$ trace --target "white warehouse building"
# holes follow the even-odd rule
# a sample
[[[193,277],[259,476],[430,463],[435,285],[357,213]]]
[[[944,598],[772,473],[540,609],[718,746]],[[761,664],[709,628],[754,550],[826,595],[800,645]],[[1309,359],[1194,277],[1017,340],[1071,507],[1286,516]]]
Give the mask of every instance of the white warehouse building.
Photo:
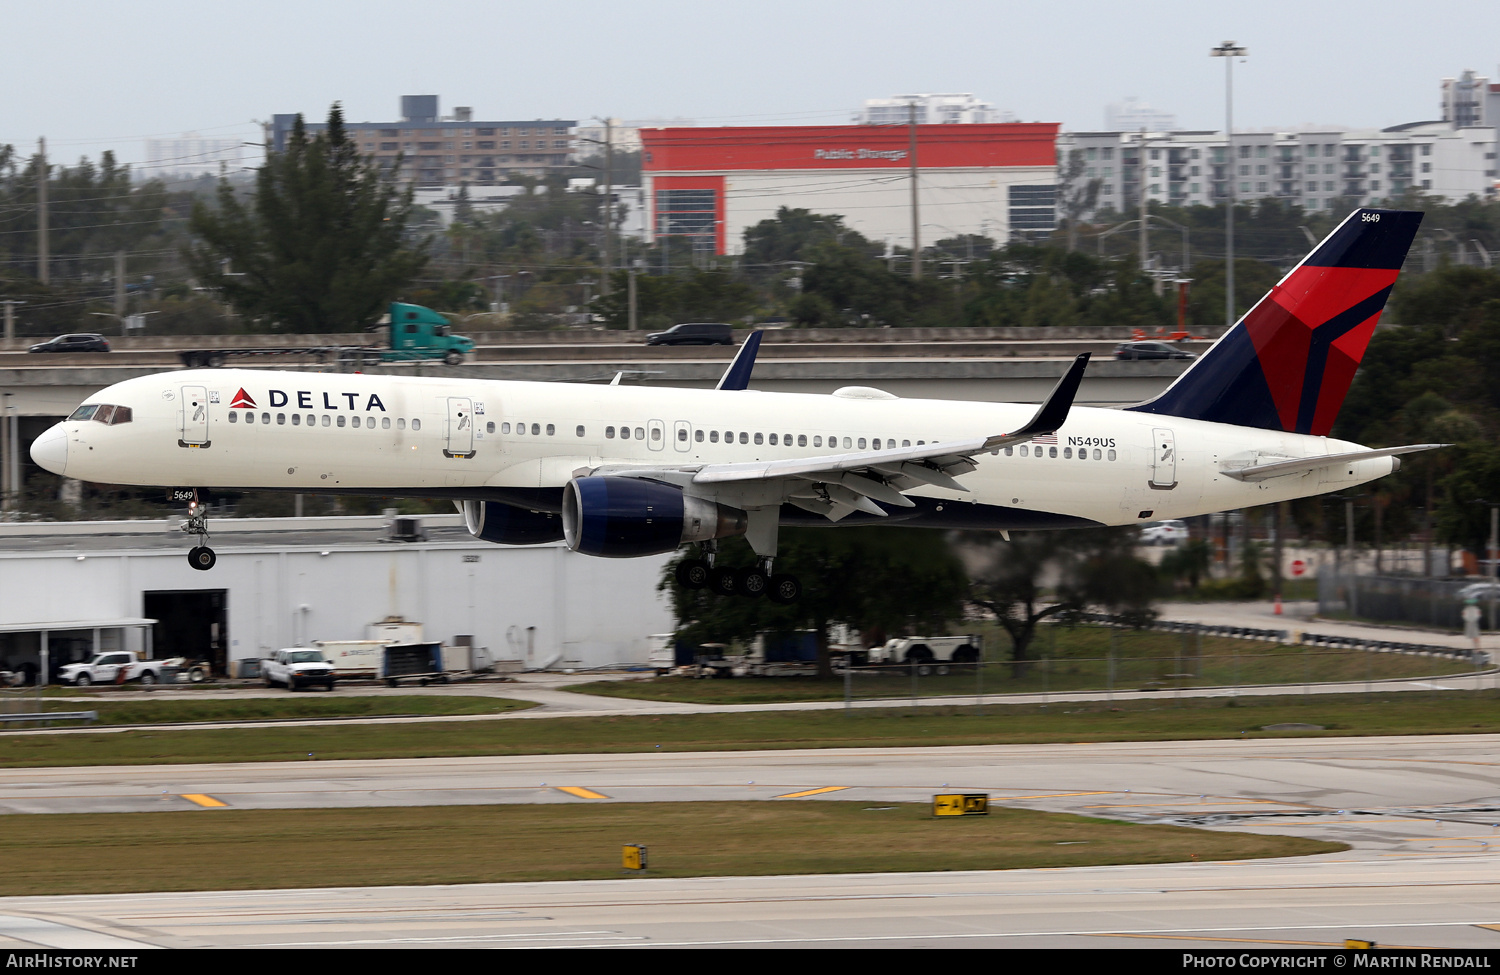
[[[656,586],[668,556],[614,560],[573,554],[561,542],[527,547],[498,546],[470,537],[457,516],[424,516],[422,538],[396,541],[383,517],[211,520],[218,565],[206,573],[189,567],[179,518],[153,522],[15,523],[0,525],[0,669],[30,673],[57,668],[99,650],[132,649],[157,657],[186,656],[210,659],[217,674],[238,672],[237,662],[317,640],[365,640],[369,625],[394,617],[423,624],[424,640],[487,648],[490,659],[522,669],[597,668],[648,661],[648,636],[673,630],[669,606]]]

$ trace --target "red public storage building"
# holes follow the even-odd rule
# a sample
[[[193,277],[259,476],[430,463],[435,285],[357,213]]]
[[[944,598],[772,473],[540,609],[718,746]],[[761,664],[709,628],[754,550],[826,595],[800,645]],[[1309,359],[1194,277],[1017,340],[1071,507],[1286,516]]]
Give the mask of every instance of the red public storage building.
[[[743,249],[743,231],[785,207],[843,216],[846,225],[873,240],[911,246],[911,130],[905,126],[849,125],[642,129],[643,178],[650,238],[679,237],[696,252],[737,253]],[[1017,232],[1052,230],[1056,219],[1056,123],[917,125],[916,153],[921,239],[925,242],[966,234],[981,234],[1003,242]]]

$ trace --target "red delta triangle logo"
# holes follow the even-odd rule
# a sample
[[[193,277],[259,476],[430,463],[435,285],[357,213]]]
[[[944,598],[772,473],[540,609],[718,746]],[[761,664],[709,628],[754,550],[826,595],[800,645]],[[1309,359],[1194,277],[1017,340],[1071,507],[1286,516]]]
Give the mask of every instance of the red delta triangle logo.
[[[256,409],[256,404],[251,396],[241,387],[230,405],[230,408],[239,408]]]

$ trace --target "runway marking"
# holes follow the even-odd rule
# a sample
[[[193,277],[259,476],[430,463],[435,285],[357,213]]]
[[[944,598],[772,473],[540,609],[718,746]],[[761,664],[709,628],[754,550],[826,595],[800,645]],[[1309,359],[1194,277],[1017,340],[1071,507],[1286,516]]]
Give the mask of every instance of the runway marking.
[[[75,951],[82,950],[112,950],[155,949],[158,945],[124,938],[87,928],[23,915],[0,915],[0,935],[41,947]]]
[[[1090,935],[1100,937],[1109,937],[1172,940],[1207,941],[1226,943],[1248,943],[1345,948],[1344,942],[1324,942],[1293,940],[1237,938],[1191,935],[1157,935],[1141,933],[1109,933]],[[1430,946],[1418,946],[1396,945],[1380,943],[1379,948],[1386,949],[1438,950]]]
[[[799,798],[840,791],[843,791],[851,787],[833,787],[831,786],[812,789],[773,797],[779,799]]]
[[[610,797],[601,793],[582,787],[564,786],[566,787],[556,787],[557,790],[574,796],[579,798],[590,799],[606,799]]]
[[[206,794],[183,794],[182,798],[186,799],[202,807],[209,808],[227,807],[229,804]]]
[[[1059,797],[1065,797],[1114,794],[1112,790],[1094,791],[1031,795],[995,797],[991,801],[1005,801]]]
[[[1500,931],[1500,924],[1476,924],[1475,927],[1481,928],[1494,931]]]

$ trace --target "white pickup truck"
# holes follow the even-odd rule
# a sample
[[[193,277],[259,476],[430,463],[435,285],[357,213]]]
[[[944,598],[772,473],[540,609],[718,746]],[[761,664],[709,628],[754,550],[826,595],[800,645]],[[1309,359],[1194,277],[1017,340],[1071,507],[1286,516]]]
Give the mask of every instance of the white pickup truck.
[[[288,690],[294,691],[299,687],[320,683],[326,690],[333,691],[335,684],[335,667],[316,649],[294,647],[277,650],[272,655],[261,660],[261,673],[266,687],[278,684],[285,685]]]
[[[931,673],[946,674],[954,666],[972,666],[982,658],[983,638],[978,633],[954,636],[916,636],[892,639],[882,646],[867,650],[867,662],[873,665],[910,664],[915,666],[918,674],[924,676]]]
[[[153,684],[161,682],[164,660],[142,659],[134,651],[111,651],[97,654],[89,662],[69,664],[60,668],[59,677],[64,682],[78,686],[118,683],[137,680],[144,684]]]

